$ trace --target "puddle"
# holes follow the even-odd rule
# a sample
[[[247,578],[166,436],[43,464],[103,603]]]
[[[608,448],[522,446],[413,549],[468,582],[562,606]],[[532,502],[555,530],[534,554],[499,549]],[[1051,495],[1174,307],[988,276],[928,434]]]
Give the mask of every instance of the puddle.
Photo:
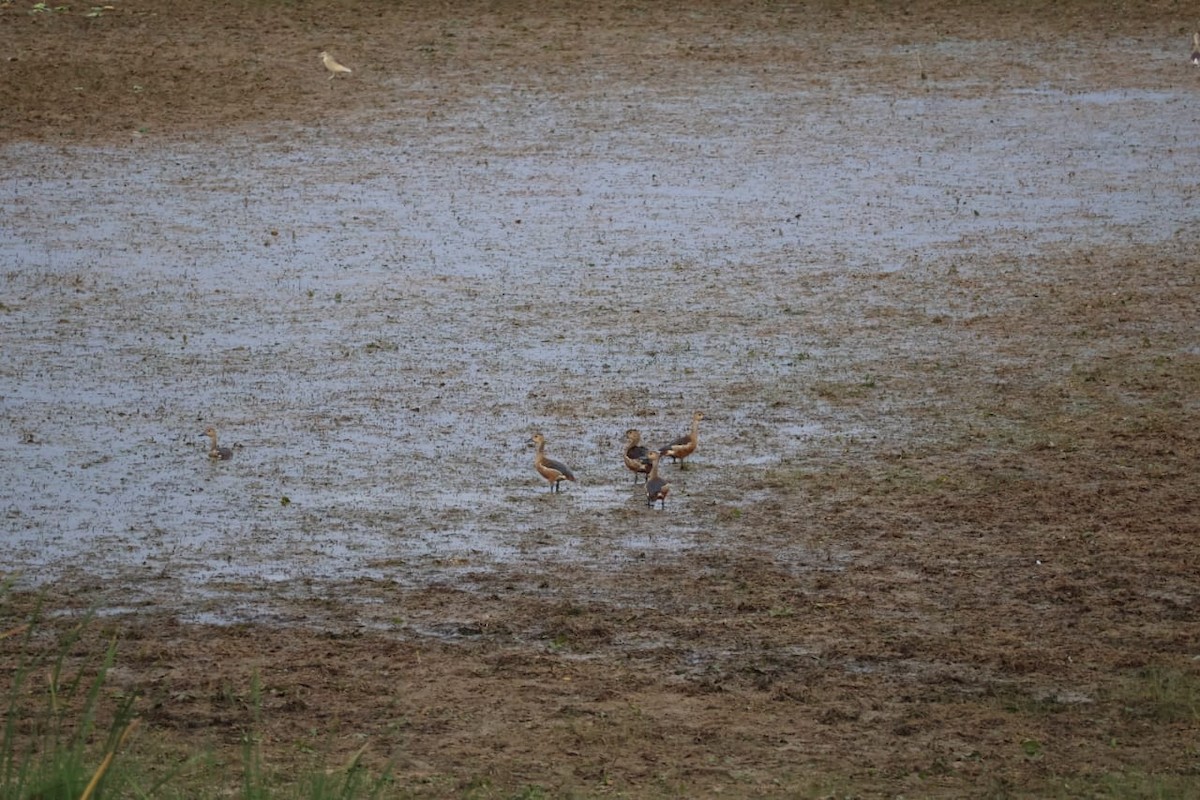
[[[7,146],[0,149],[0,253],[4,282],[0,392],[8,467],[0,476],[2,568],[32,585],[79,573],[126,586],[125,604],[152,597],[203,619],[271,618],[269,596],[212,610],[214,599],[240,597],[239,583],[319,595],[323,582],[366,578],[416,584],[486,570],[546,569],[556,561],[607,571],[648,553],[667,558],[695,547],[700,534],[721,537],[714,508],[743,500],[728,470],[763,470],[854,436],[910,437],[902,414],[872,420],[811,399],[814,380],[853,387],[896,353],[940,355],[951,337],[930,326],[908,339],[847,344],[835,332],[890,306],[855,276],[909,276],[1003,256],[1018,261],[1057,246],[1167,242],[1191,228],[1197,114],[1191,93],[1000,90],[971,98],[937,91],[904,97],[860,88],[835,95],[729,75],[705,84],[632,86],[569,94],[485,84],[433,126],[417,119],[369,120],[350,136],[321,126],[266,138],[235,136],[161,142],[145,138],[122,148]],[[625,428],[638,427],[651,444],[681,435],[696,407],[708,414],[692,470],[668,470],[675,488],[665,512],[648,509],[618,457]],[[582,479],[555,496],[535,473],[525,440],[537,429]],[[231,462],[209,463],[200,433],[211,423],[237,452]],[[915,290],[913,306],[932,316],[961,312]]]

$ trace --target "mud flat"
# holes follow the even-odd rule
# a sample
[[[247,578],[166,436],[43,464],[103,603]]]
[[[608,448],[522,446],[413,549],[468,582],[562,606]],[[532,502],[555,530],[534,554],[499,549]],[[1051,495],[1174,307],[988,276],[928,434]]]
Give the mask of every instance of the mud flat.
[[[0,162],[0,409],[7,433],[0,549],[16,591],[0,626],[38,592],[64,620],[91,606],[131,639],[128,670],[156,698],[147,720],[186,743],[194,726],[238,724],[201,689],[265,672],[272,734],[341,719],[334,747],[351,753],[366,733],[416,796],[508,796],[524,787],[587,795],[947,794],[1195,788],[1199,638],[1195,552],[1198,366],[1195,203],[1200,81],[1176,22],[1147,12],[1144,28],[1083,3],[1048,21],[1033,10],[1004,13],[984,37],[974,9],[920,4],[889,26],[867,7],[817,15],[815,7],[561,8],[370,7],[370,22],[339,6],[321,23],[307,7],[173,7],[167,2],[92,19],[0,9],[15,42],[12,76],[44,64],[41,94],[10,85]],[[700,447],[684,468],[664,467],[674,487],[666,510],[651,510],[619,458],[626,428],[657,444],[684,433],[694,409],[705,411]],[[532,432],[581,477],[556,496],[532,470]],[[138,47],[171,19],[195,32],[166,53]],[[255,56],[220,85],[220,38],[227,48],[253,40]],[[314,54],[327,48],[356,71],[330,85]],[[236,453],[228,463],[205,458],[209,424]]]

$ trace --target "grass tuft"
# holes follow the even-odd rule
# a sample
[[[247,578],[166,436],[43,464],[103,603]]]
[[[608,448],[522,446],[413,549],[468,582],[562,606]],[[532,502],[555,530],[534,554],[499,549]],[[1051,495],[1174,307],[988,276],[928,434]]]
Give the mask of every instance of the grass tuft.
[[[1156,666],[1151,666],[1138,670],[1126,680],[1118,691],[1118,697],[1127,715],[1160,723],[1195,723],[1200,721],[1200,676],[1183,670]]]
[[[191,771],[193,766],[212,762],[210,753],[190,756],[162,752],[152,746],[139,752],[134,734],[145,727],[135,711],[140,694],[136,691],[106,691],[105,684],[117,657],[117,640],[114,636],[99,654],[90,656],[83,636],[93,621],[91,613],[65,631],[56,633],[52,625],[42,626],[40,606],[18,625],[0,618],[0,655],[13,664],[5,697],[3,727],[0,731],[0,800],[98,800],[105,797],[215,798],[240,795],[245,800],[300,797],[312,800],[374,798],[393,785],[389,764],[382,776],[372,776],[362,763],[367,746],[363,745],[341,769],[315,769],[309,774],[283,775],[270,771],[263,762],[258,731],[262,728],[260,684],[257,675],[252,679],[248,700],[254,719],[242,737],[242,771],[240,785],[230,793],[226,775],[214,770]],[[10,587],[0,583],[0,611]]]
[[[90,621],[90,615],[63,635],[53,648],[39,647],[37,610],[32,619],[8,630],[4,638],[18,641],[17,659],[6,698],[4,727],[0,739],[0,797],[91,798],[106,790],[119,794],[127,779],[122,770],[113,768],[119,749],[136,726],[133,709],[136,694],[126,695],[107,715],[107,721],[101,724],[101,690],[115,659],[116,641],[111,641],[96,665],[73,668],[67,659]],[[104,747],[97,749],[92,742],[104,740]]]

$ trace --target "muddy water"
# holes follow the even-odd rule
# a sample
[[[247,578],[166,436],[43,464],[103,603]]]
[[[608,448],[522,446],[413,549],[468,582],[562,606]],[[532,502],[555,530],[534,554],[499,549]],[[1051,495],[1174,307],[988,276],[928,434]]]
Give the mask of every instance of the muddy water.
[[[364,577],[410,585],[465,581],[493,569],[534,576],[561,563],[612,571],[629,559],[724,545],[719,513],[755,500],[753,475],[859,439],[885,439],[898,447],[927,435],[901,403],[884,409],[826,403],[806,389],[818,380],[852,386],[900,357],[984,356],[944,326],[911,322],[966,313],[935,291],[946,270],[973,273],[994,292],[979,305],[1018,302],[989,271],[1053,251],[1161,242],[1167,248],[1194,241],[1197,107],[1190,92],[939,86],[900,92],[853,85],[816,88],[782,72],[748,76],[716,70],[704,79],[632,85],[596,78],[565,89],[532,83],[467,86],[449,101],[411,100],[362,118],[164,141],[149,135],[104,147],[5,146],[0,151],[0,270],[3,276],[0,385],[7,465],[0,475],[2,569],[29,585],[66,577],[113,607],[161,603],[202,619],[270,616],[273,598],[320,596],[331,583]],[[701,446],[688,470],[668,469],[675,488],[666,512],[650,511],[618,458],[623,430],[636,425],[652,444],[680,435],[693,409],[706,410]],[[538,429],[582,480],[555,496],[532,470],[527,438]],[[201,432],[214,424],[235,458],[212,464]],[[912,286],[880,295],[864,277],[898,274]],[[863,319],[884,305],[905,312],[893,322]],[[773,553],[801,564],[811,553]]]

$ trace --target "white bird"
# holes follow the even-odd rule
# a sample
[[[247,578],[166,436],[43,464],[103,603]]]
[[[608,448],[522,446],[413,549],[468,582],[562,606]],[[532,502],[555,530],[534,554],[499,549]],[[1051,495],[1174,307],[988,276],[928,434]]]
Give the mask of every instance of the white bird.
[[[343,65],[337,61],[325,51],[321,51],[320,56],[321,60],[324,66],[330,73],[329,79],[332,80],[340,73],[351,74],[352,70]]]
[[[1195,65],[1200,65],[1200,32],[1193,33],[1193,46],[1191,56],[1191,63]]]

